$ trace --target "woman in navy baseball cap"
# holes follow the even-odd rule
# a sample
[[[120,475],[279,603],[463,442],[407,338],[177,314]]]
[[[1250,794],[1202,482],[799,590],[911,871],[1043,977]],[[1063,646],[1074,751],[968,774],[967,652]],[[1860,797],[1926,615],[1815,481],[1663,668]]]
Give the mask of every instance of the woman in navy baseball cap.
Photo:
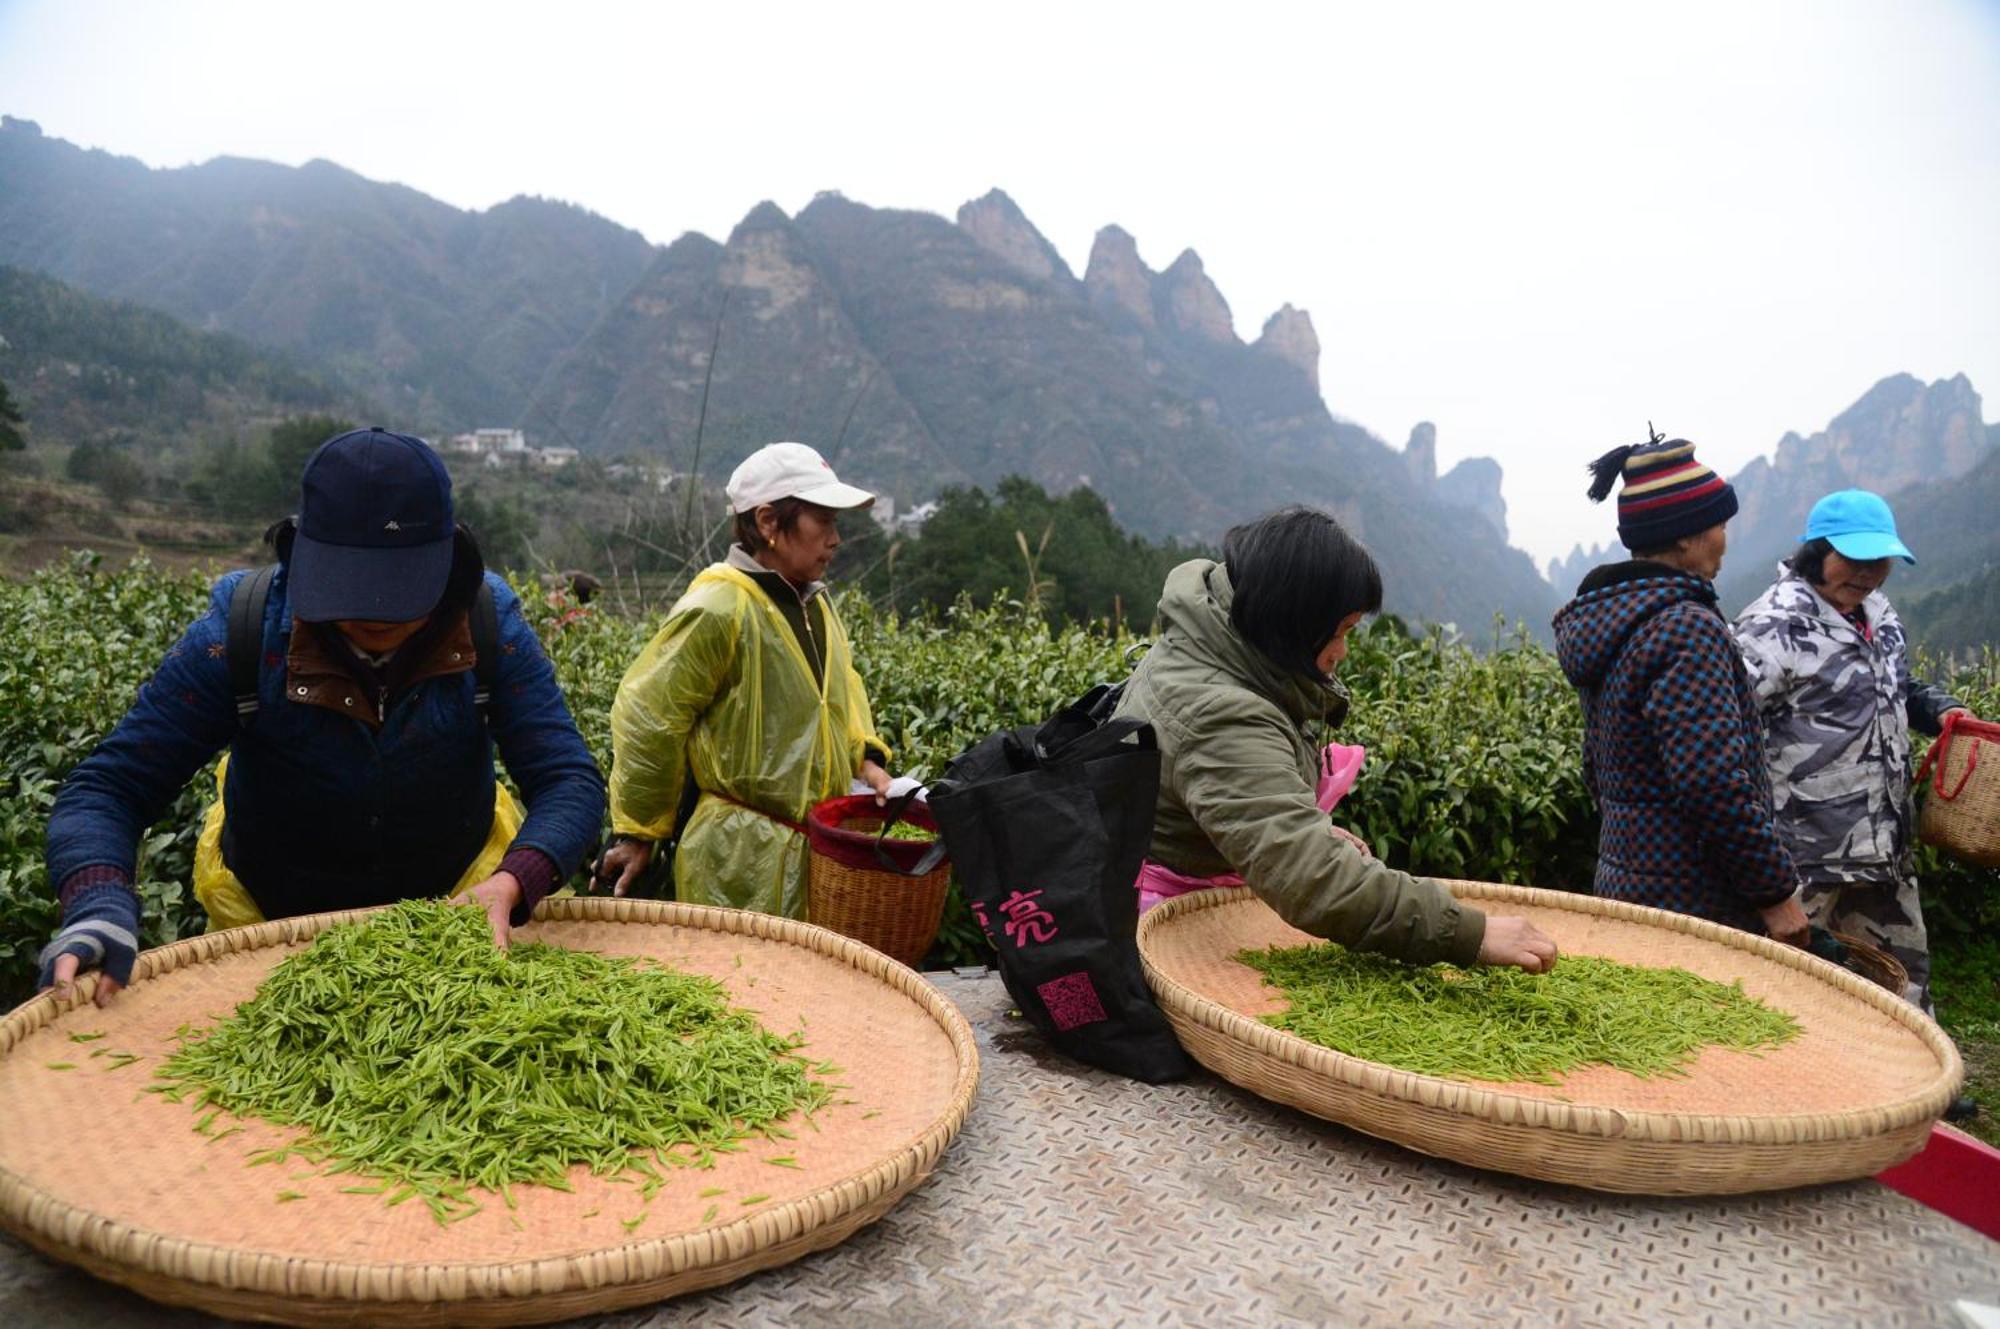
[[[290,564],[291,607],[295,617],[309,622],[360,621],[401,624],[425,618],[442,598],[453,566],[456,534],[450,476],[438,455],[420,439],[371,427],[327,439],[309,458],[302,477],[300,506]]]
[[[169,652],[120,724],[66,780],[47,825],[47,868],[63,904],[62,928],[42,954],[42,985],[69,984],[81,969],[101,968],[100,1002],[130,978],[141,912],[132,887],[136,841],[219,752],[218,791],[197,845],[194,889],[214,928],[421,896],[464,895],[486,909],[499,942],[578,864],[602,827],[604,782],[567,709],[548,660],[506,581],[485,571],[474,537],[454,520],[449,473],[422,440],[372,427],[329,438],[306,463],[298,515],[272,528],[278,563],[261,571],[228,573],[215,586],[208,611]],[[494,776],[495,748],[527,804],[523,810]]]

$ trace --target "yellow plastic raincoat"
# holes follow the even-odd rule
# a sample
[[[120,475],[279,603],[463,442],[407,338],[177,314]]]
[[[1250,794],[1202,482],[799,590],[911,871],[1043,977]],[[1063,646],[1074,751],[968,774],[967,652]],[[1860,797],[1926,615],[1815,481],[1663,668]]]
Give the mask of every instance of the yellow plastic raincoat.
[[[658,841],[668,839],[690,769],[701,796],[680,839],[674,862],[675,889],[681,901],[746,908],[796,918],[806,917],[808,846],[799,828],[813,804],[848,792],[868,745],[889,752],[874,731],[870,706],[844,631],[830,603],[825,604],[826,652],[820,685],[782,612],[749,575],[719,563],[701,571],[623,678],[610,713],[614,758],[609,785],[613,832]]]
[[[221,846],[225,817],[223,793],[229,759],[226,754],[216,768],[216,799],[207,807],[197,841],[193,874],[193,892],[206,911],[208,932],[266,921],[259,906],[224,861]],[[524,821],[525,814],[503,783],[496,782],[494,819],[484,846],[449,893],[455,898],[495,873]]]

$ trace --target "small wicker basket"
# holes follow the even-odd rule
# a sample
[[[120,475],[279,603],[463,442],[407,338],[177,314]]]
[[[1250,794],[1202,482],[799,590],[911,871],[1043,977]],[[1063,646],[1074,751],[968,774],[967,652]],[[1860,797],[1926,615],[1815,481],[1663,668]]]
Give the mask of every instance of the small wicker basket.
[[[1918,830],[1920,839],[1958,858],[1980,866],[2000,866],[2000,725],[1952,714],[1926,756],[1916,776],[1920,786],[1929,774],[1931,787],[1924,795]]]
[[[1893,954],[1853,934],[1836,932],[1832,936],[1847,949],[1845,968],[1899,997],[1905,996],[1909,982],[1908,970]]]
[[[904,798],[883,809],[868,794],[830,799],[812,807],[807,817],[807,835],[811,853],[809,865],[809,921],[872,947],[913,968],[920,967],[938,932],[951,871],[941,840],[919,841],[888,839],[885,827],[898,819],[937,834],[939,829],[927,805]]]

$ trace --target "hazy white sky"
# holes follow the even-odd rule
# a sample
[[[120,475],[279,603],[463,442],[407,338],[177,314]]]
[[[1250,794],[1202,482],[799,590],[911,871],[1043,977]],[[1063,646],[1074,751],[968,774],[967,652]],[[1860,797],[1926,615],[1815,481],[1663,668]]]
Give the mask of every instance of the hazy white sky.
[[[950,212],[996,184],[1008,191],[1080,272],[1098,226],[1123,224],[1154,268],[1195,247],[1248,339],[1287,300],[1314,315],[1328,405],[1401,447],[1413,422],[1436,421],[1443,464],[1482,452],[1503,461],[1514,540],[1542,558],[1611,534],[1615,516],[1583,500],[1583,462],[1656,421],[1732,471],[1792,429],[1811,433],[1885,374],[1955,375],[2000,398],[2000,0],[1528,4],[828,4],[178,3],[0,0],[0,108],[61,137],[172,167],[227,153],[297,163],[319,156],[474,209],[528,192],[575,201],[663,242],[691,228],[720,238],[760,198],[795,212],[824,188],[870,204]]]

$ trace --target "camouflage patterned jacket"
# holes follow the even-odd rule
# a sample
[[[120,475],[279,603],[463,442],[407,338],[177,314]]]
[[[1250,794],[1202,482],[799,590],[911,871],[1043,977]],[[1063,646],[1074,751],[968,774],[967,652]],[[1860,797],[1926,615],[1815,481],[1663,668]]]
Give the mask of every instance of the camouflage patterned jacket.
[[[1904,630],[1885,595],[1876,590],[1861,605],[1870,629],[1866,636],[1799,576],[1782,569],[1779,580],[1737,617],[1736,632],[1764,719],[1766,755],[1781,832],[1804,877],[1816,880],[1869,880],[1890,878],[1911,871],[1911,725],[1935,735],[1943,713],[1961,704],[1942,690],[1916,681],[1910,675]]]

